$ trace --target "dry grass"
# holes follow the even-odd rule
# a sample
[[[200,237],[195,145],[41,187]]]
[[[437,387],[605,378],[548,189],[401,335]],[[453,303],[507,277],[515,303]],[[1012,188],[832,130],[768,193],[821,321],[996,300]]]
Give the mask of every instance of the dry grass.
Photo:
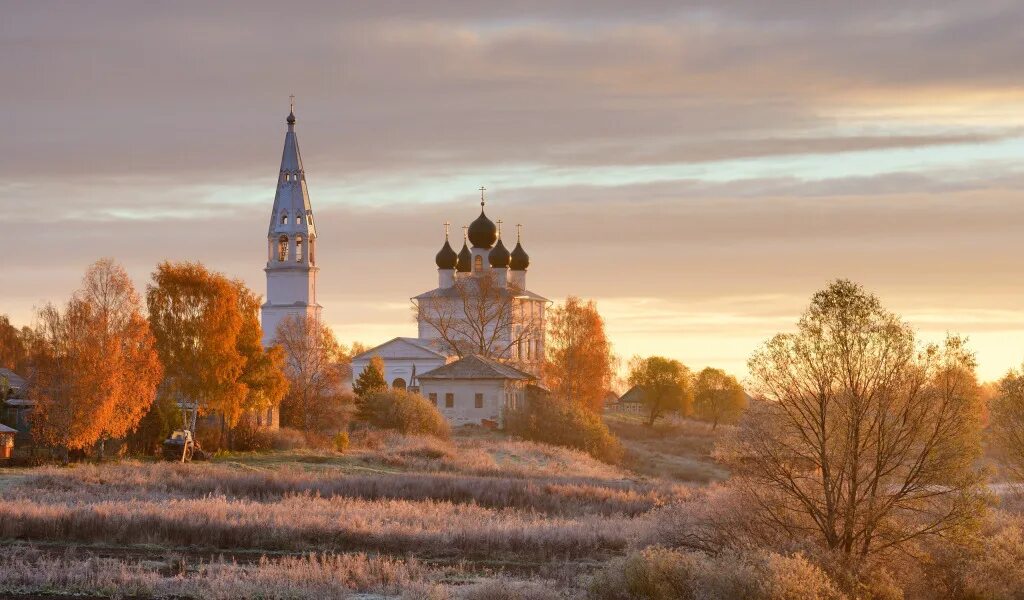
[[[5,548],[0,551],[0,592],[15,594],[43,593],[59,589],[61,594],[118,597],[163,597],[208,599],[247,598],[337,599],[350,597],[355,593],[394,595],[405,593],[416,595],[435,586],[441,572],[430,570],[414,559],[404,560],[360,554],[312,554],[274,559],[264,558],[255,564],[241,565],[221,560],[191,565],[181,561],[155,570],[151,564],[90,556],[77,556],[73,553],[58,557],[47,556],[32,548]]]
[[[660,421],[653,427],[648,427],[642,417],[635,415],[611,414],[606,416],[606,422],[613,433],[619,437],[626,450],[624,465],[636,472],[649,476],[690,483],[707,483],[726,480],[729,472],[712,457],[716,441],[731,430],[729,426],[721,425],[714,429],[711,424],[687,419],[667,419]]]
[[[564,516],[590,514],[635,516],[686,496],[686,490],[678,486],[576,477],[503,478],[445,473],[404,473],[382,474],[352,473],[341,470],[323,470],[316,472],[286,469],[263,469],[241,468],[236,465],[125,462],[120,464],[82,465],[72,468],[42,468],[7,490],[6,496],[38,500],[47,498],[89,500],[193,498],[214,495],[263,501],[279,500],[290,495],[309,495],[377,500],[445,501],[457,504],[472,504],[494,508],[513,508]]]

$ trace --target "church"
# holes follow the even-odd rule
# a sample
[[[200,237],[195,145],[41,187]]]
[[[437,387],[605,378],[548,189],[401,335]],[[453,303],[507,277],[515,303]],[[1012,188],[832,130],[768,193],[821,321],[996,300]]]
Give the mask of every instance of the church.
[[[452,247],[446,222],[443,243],[434,260],[437,271],[437,287],[410,298],[417,313],[417,337],[396,337],[352,359],[352,377],[354,381],[376,355],[384,361],[384,378],[393,388],[412,389],[429,398],[453,425],[474,424],[502,427],[505,411],[524,401],[527,388],[538,383],[545,349],[546,310],[551,301],[527,289],[527,272],[531,261],[522,244],[522,226],[516,226],[516,246],[509,252],[501,232],[502,221],[493,222],[486,214],[485,188],[480,188],[480,215],[463,229],[463,245],[458,253]],[[294,103],[288,116],[283,154],[267,236],[266,299],[261,311],[264,347],[273,345],[278,325],[288,316],[321,320],[322,307],[317,300],[318,267],[316,261],[317,232],[295,129]]]

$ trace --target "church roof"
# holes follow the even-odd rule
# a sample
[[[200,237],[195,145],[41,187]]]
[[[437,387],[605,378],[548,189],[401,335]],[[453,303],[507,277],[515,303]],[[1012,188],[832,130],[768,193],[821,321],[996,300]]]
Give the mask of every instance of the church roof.
[[[417,338],[403,337],[397,337],[353,357],[352,361],[371,358],[373,356],[378,355],[385,359],[447,359],[447,356],[431,346],[429,341]]]
[[[460,297],[460,292],[455,286],[448,288],[436,288],[413,297],[412,300],[422,300],[434,298],[450,298],[455,299]],[[550,300],[531,291],[512,287],[497,287],[498,293],[505,295],[514,295],[515,297],[546,302],[551,302]],[[469,285],[477,285],[478,277],[466,277],[458,281],[456,285],[460,285],[464,282]]]
[[[281,234],[302,234],[308,237],[315,237],[316,234],[300,150],[295,129],[294,108],[287,119],[287,126],[273,211],[271,216],[268,235],[273,236]]]
[[[418,379],[436,380],[445,379],[507,379],[525,381],[534,381],[538,378],[533,375],[520,370],[514,367],[480,355],[469,355],[460,359],[417,376]]]

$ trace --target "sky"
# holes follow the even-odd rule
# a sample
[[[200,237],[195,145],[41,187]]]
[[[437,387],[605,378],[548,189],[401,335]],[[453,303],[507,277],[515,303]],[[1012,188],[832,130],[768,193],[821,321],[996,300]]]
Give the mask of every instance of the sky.
[[[142,290],[160,260],[199,260],[264,292],[265,244],[291,93],[296,96],[297,129],[318,230],[319,294],[325,317],[341,341],[375,343],[415,332],[408,299],[438,283],[433,259],[443,240],[443,222],[465,225],[478,215],[478,186],[488,187],[488,215],[523,227],[523,243],[532,258],[527,285],[557,303],[570,294],[596,300],[617,355],[669,355],[696,369],[714,365],[744,376],[749,355],[775,332],[791,330],[813,293],[839,277],[859,281],[931,341],[953,332],[969,336],[982,379],[995,379],[1024,360],[1024,3],[1006,0],[928,1],[607,1],[257,2],[5,2],[0,23],[0,121],[0,206],[4,239],[0,260],[0,310],[19,324],[30,324],[35,307],[67,300],[89,262],[109,255],[124,265]]]

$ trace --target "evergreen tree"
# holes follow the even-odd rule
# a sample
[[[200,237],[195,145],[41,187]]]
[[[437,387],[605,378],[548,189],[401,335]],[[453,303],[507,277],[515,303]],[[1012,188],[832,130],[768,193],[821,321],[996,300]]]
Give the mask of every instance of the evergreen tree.
[[[388,386],[384,377],[384,363],[382,358],[378,356],[373,356],[368,366],[359,376],[353,384],[353,391],[357,397],[357,401],[360,405],[360,411],[362,414],[362,400],[375,392],[386,390]]]

